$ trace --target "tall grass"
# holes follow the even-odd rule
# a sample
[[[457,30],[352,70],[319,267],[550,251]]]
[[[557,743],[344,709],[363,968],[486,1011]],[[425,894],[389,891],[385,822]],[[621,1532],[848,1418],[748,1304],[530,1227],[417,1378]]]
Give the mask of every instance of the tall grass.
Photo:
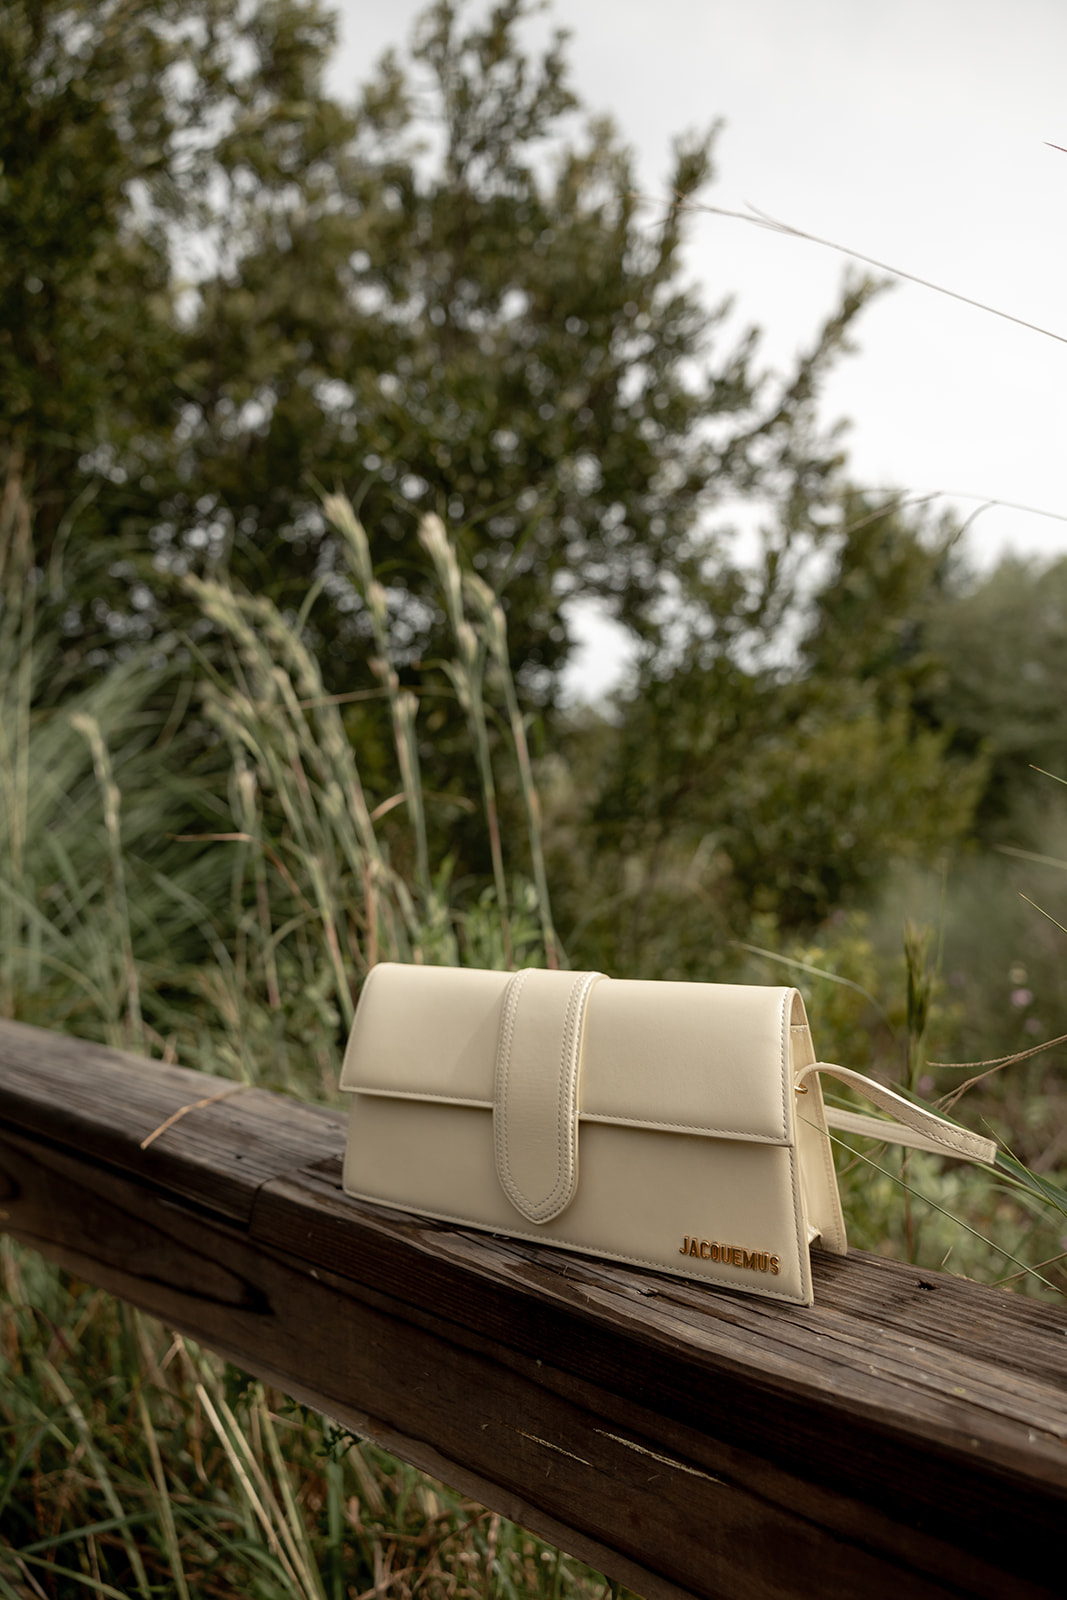
[[[371,628],[374,671],[391,715],[395,785],[384,794],[367,796],[357,747],[300,629],[267,599],[240,593],[222,581],[189,577],[186,588],[213,631],[185,663],[175,641],[166,660],[116,663],[73,704],[42,711],[36,694],[58,645],[35,628],[35,594],[28,514],[16,494],[24,535],[11,543],[0,625],[0,1011],[177,1058],[189,1064],[311,1092],[330,1092],[361,977],[380,959],[499,966],[560,963],[537,824],[539,804],[507,652],[503,612],[493,598],[473,621],[447,599],[458,626],[457,656],[441,663],[442,689],[451,684],[467,718],[492,852],[492,879],[458,893],[448,881],[447,864],[431,868],[418,744],[428,736],[417,695],[401,686],[365,534],[346,500],[328,502]],[[531,828],[508,859],[500,835],[496,788],[502,765],[523,797]],[[426,523],[443,545],[434,558],[461,596],[458,562],[439,524]],[[161,740],[159,700],[167,694],[188,705],[184,719]],[[466,797],[436,797],[440,807],[472,804]],[[491,726],[487,702],[493,694],[503,703]]]
[[[372,626],[378,683],[390,709],[397,785],[385,796],[366,793],[356,748],[297,623],[222,582],[190,579],[188,589],[213,627],[213,648],[114,665],[74,703],[50,709],[40,691],[54,669],[58,641],[40,628],[29,511],[16,483],[3,501],[0,651],[0,1012],[308,1096],[331,1097],[359,979],[377,960],[541,964],[560,960],[535,826],[539,806],[507,654],[503,613],[491,597],[468,619],[457,561],[437,523],[428,529],[461,633],[441,675],[458,693],[474,742],[487,825],[496,830],[490,881],[460,895],[431,863],[419,762],[420,703],[400,682],[365,536],[347,501],[329,502]],[[3,1240],[0,1324],[0,1595],[296,1596],[327,1600],[350,1596],[603,1596],[606,1580],[512,1525],[255,1383],[143,1316]],[[510,860],[497,822],[496,787],[502,764],[512,762],[532,831]],[[188,709],[177,721],[158,709],[167,697]]]

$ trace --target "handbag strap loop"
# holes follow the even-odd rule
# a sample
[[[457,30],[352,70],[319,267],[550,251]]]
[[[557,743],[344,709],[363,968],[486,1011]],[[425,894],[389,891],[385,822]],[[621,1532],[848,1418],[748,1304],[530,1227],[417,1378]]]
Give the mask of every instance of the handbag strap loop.
[[[796,1090],[804,1092],[807,1078],[814,1073],[825,1073],[857,1091],[895,1119],[890,1121],[830,1106],[825,1107],[828,1126],[887,1141],[989,1165],[994,1163],[997,1147],[995,1141],[971,1132],[917,1106],[900,1095],[862,1074],[832,1063],[816,1062],[802,1068],[795,1079]]]
[[[572,1201],[577,1190],[579,1089],[585,1020],[591,991],[604,975],[524,969],[509,980],[504,996],[496,1055],[494,1109],[494,1144],[498,1180],[512,1205],[530,1222],[545,1223],[560,1215]]]

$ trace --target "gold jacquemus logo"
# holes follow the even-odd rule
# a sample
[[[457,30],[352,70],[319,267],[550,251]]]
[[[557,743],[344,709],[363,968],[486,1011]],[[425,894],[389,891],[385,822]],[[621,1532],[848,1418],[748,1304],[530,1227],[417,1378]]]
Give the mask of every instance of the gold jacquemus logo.
[[[769,1272],[773,1275],[779,1275],[781,1263],[778,1255],[756,1250],[752,1250],[686,1235],[678,1253],[754,1271]]]

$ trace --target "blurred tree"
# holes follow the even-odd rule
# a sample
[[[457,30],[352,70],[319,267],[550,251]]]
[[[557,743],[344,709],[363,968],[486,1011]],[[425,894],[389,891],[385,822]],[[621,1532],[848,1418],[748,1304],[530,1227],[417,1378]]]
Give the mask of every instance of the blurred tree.
[[[192,504],[201,499],[189,448],[194,384],[189,345],[198,302],[192,284],[204,271],[221,272],[242,219],[231,192],[242,187],[242,153],[254,148],[258,206],[288,191],[301,139],[313,145],[318,112],[306,94],[333,37],[332,24],[316,6],[272,3],[242,9],[218,0],[6,0],[0,8],[0,472],[17,469],[36,503],[36,541],[78,657],[95,641],[148,637],[163,624],[153,604],[151,555],[163,508],[187,485]],[[73,582],[63,580],[63,554],[75,564]]]
[[[923,632],[937,607],[950,605],[952,554],[960,530],[947,520],[935,527],[850,491],[842,497],[839,523],[824,534],[819,582],[805,595],[811,544],[767,534],[762,570],[702,612],[693,604],[679,624],[689,630],[671,653],[649,651],[630,690],[616,701],[616,721],[585,726],[573,744],[573,790],[563,784],[556,849],[584,965],[706,977],[736,961],[730,946],[757,917],[782,933],[813,926],[838,907],[876,896],[895,860],[931,864],[966,837],[989,771],[981,750],[956,748],[948,728],[932,726],[923,699],[945,671]],[[562,857],[573,863],[565,880]]]
[[[367,651],[362,618],[318,509],[317,485],[342,485],[361,498],[371,538],[404,583],[391,596],[415,658],[430,645],[437,611],[409,599],[425,580],[414,532],[419,511],[437,508],[458,528],[465,554],[506,598],[513,652],[528,693],[545,699],[568,649],[566,596],[599,593],[628,625],[655,641],[680,599],[707,591],[709,509],[726,495],[759,495],[790,528],[815,527],[841,458],[813,426],[816,384],[868,291],[854,289],[791,376],[778,382],[754,370],[754,334],[723,351],[713,343],[727,306],[708,312],[680,280],[684,207],[710,176],[710,137],[680,142],[662,217],[641,213],[630,159],[606,120],[576,134],[560,34],[538,60],[522,49],[525,0],[505,0],[464,30],[446,0],[424,14],[407,64],[389,54],[350,112],[321,88],[334,25],[310,0],[104,0],[8,0],[0,19],[0,115],[7,237],[0,283],[0,395],[9,441],[28,461],[46,557],[57,571],[63,512],[95,495],[70,551],[92,571],[66,598],[72,648],[101,630],[121,639],[146,635],[174,620],[155,609],[167,576],[206,559],[226,559],[240,577],[297,610],[315,576],[324,587],[312,617],[339,682]]]
[[[979,833],[986,841],[1007,839],[1019,844],[1034,827],[1037,849],[1049,806],[1062,813],[1062,790],[1031,769],[1034,765],[1067,780],[1067,708],[1062,687],[1067,679],[1067,560],[1048,563],[1008,557],[981,578],[964,573],[928,617],[924,640],[937,666],[918,701],[928,722],[949,732],[952,751],[964,755],[983,749],[990,763],[989,781],[982,795],[977,818]]]
[[[939,669],[928,635],[929,620],[939,606],[952,603],[959,590],[961,567],[958,549],[963,527],[950,515],[934,521],[920,511],[903,507],[899,496],[878,504],[853,489],[841,494],[840,522],[828,543],[832,557],[830,568],[812,594],[800,646],[800,665],[805,676],[818,681],[855,680],[872,685],[884,710],[912,704]]]
[[[800,654],[810,677],[868,683],[883,710],[909,708],[917,725],[936,732],[952,760],[982,758],[985,769],[974,818],[978,837],[986,842],[1003,839],[1032,824],[1041,829],[1046,806],[1059,807],[1059,793],[1031,767],[1041,767],[1067,779],[1067,720],[1062,689],[1067,667],[1067,561],[1045,562],[1008,557],[982,576],[969,567],[960,546],[961,528],[948,517],[935,526],[893,504],[874,507],[860,495],[846,494],[843,515],[849,529],[828,580],[817,588]]]
[[[332,550],[305,490],[308,472],[361,493],[367,527],[412,583],[420,566],[412,541],[415,511],[434,506],[459,528],[463,551],[506,598],[513,651],[528,690],[550,687],[544,671],[562,664],[568,640],[561,600],[570,593],[601,593],[627,624],[656,637],[668,602],[699,580],[709,552],[703,513],[725,493],[754,491],[806,514],[838,462],[835,452],[813,437],[810,401],[820,374],[864,296],[855,292],[788,383],[760,383],[752,370],[752,338],[713,358],[710,339],[726,308],[710,313],[679,282],[684,205],[710,176],[710,139],[679,144],[668,191],[675,197],[659,221],[640,214],[631,162],[607,121],[595,122],[577,146],[561,137],[576,101],[566,85],[560,36],[539,62],[523,56],[518,30],[527,7],[508,0],[464,34],[454,5],[436,4],[423,16],[407,72],[390,57],[360,102],[355,143],[333,170],[341,191],[322,212],[307,208],[279,234],[262,230],[236,278],[205,286],[202,329],[206,382],[198,403],[203,433],[202,470],[235,514],[250,482],[260,487],[258,504],[245,508],[247,537],[264,553],[278,537],[295,542],[286,567],[328,569]],[[217,418],[251,398],[263,408],[259,429],[228,437]],[[266,353],[265,388],[256,389],[255,340]],[[426,614],[409,612],[417,646],[425,645]],[[433,130],[432,156],[419,151],[423,130]]]

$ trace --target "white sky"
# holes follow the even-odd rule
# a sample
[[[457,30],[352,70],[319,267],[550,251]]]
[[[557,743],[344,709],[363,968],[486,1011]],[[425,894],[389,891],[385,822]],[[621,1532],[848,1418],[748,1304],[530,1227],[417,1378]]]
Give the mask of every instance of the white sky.
[[[572,82],[590,112],[609,111],[638,157],[643,189],[660,193],[669,171],[672,135],[723,118],[711,204],[742,210],[748,201],[770,215],[1067,336],[1067,156],[1044,143],[1067,145],[1067,7],[1062,0],[557,0],[548,19],[571,30]],[[987,498],[1055,512],[1061,521],[997,507],[982,513],[971,534],[971,555],[987,566],[1006,548],[1048,556],[1067,552],[1067,345],[904,282],[869,307],[857,326],[858,353],[841,361],[819,407],[825,423],[847,416],[851,477],[861,485],[973,495],[952,501],[965,515]],[[693,219],[687,262],[710,303],[736,295],[736,322],[762,326],[764,361],[785,368],[836,303],[846,260],[829,250],[711,215]],[[363,81],[385,46],[405,44],[422,0],[340,0],[343,43],[330,83],[342,95]]]

